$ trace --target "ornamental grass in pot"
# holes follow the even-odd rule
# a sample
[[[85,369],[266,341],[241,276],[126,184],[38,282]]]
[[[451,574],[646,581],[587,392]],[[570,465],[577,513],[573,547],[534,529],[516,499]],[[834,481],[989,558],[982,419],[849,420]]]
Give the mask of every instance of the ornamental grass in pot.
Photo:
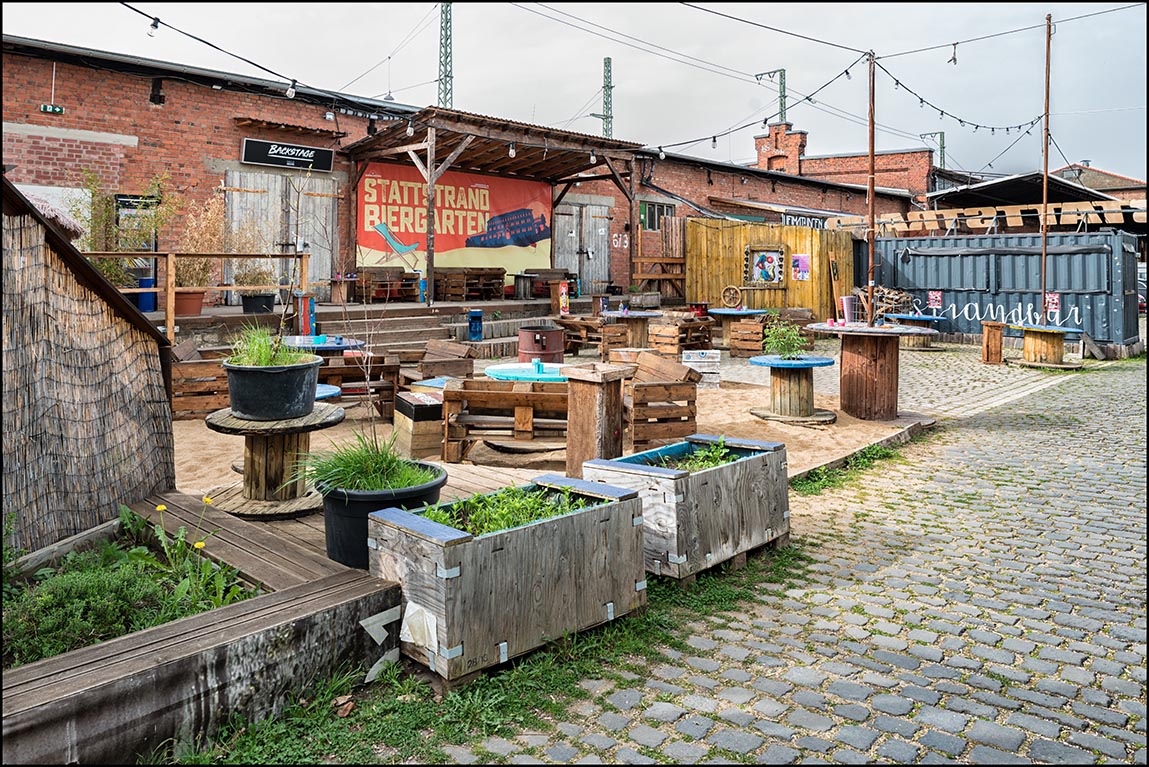
[[[302,457],[296,468],[295,481],[301,478],[313,484],[323,497],[327,557],[348,566],[361,569],[368,569],[367,514],[382,508],[414,509],[437,503],[443,486],[447,480],[447,472],[440,466],[403,457],[394,448],[395,434],[386,439],[357,430],[352,441],[325,451],[313,451]]]
[[[228,377],[229,402],[233,415],[246,420],[265,421],[285,420],[309,415],[314,409],[318,380],[318,369],[324,362],[318,355],[289,348],[283,344],[283,337],[262,326],[246,325],[233,340],[231,355],[222,363]]]

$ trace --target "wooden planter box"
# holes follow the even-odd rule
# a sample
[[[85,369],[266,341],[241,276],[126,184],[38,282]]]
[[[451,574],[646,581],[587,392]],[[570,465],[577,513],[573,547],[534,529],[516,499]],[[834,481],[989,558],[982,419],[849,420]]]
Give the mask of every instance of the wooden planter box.
[[[382,509],[368,518],[369,570],[372,576],[400,583],[403,595],[402,652],[451,682],[514,658],[567,634],[596,626],[645,606],[646,598],[643,561],[642,504],[635,491],[546,474],[525,487],[534,489],[571,487],[576,495],[602,499],[600,504],[573,513],[477,537],[424,518],[419,510]]]
[[[638,491],[643,501],[645,567],[647,571],[681,580],[766,544],[786,545],[790,531],[785,447],[782,443],[726,438],[723,445],[742,457],[734,462],[694,473],[657,466],[663,459],[689,455],[699,447],[717,443],[719,436],[696,434],[681,442],[612,460],[592,459],[583,463],[583,479]]]
[[[628,304],[632,309],[645,308],[650,308],[652,309],[661,307],[661,294],[658,292],[637,292],[625,294],[620,300]]]

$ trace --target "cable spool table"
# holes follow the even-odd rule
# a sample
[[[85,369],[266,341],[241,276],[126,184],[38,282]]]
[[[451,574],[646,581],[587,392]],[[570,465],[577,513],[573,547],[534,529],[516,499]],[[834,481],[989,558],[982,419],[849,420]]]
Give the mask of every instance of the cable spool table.
[[[770,367],[770,397],[768,409],[751,409],[751,414],[762,419],[801,424],[828,424],[836,421],[836,415],[833,411],[815,408],[813,402],[813,368],[834,365],[834,359],[826,357],[805,355],[792,359],[787,359],[777,355],[760,355],[747,359],[750,365]]]
[[[842,326],[825,323],[815,323],[805,326],[811,332],[838,334],[842,343],[840,362],[840,407],[843,412],[863,420],[893,420],[897,418],[899,358],[898,354],[900,337],[916,335],[937,336],[937,330],[900,325],[881,325],[869,326],[864,323],[848,323]]]
[[[310,432],[335,426],[344,420],[345,412],[342,407],[317,401],[311,414],[302,417],[275,421],[256,421],[234,417],[230,408],[219,409],[206,417],[205,424],[210,429],[221,433],[244,436],[243,480],[239,484],[218,488],[210,493],[216,507],[239,517],[256,518],[287,518],[311,513],[322,508],[322,496],[302,480],[289,481],[298,459],[310,451]]]
[[[729,349],[731,345],[732,326],[734,322],[749,317],[767,314],[770,310],[764,309],[722,308],[708,308],[707,312],[711,316],[717,318],[721,326],[721,348]]]
[[[912,314],[899,314],[885,313],[884,318],[888,320],[893,320],[899,324],[913,327],[932,328],[932,323],[940,322],[946,318],[934,315]],[[902,337],[901,347],[908,350],[919,351],[945,351],[942,347],[934,346],[930,335],[911,335]]]
[[[1067,334],[1080,335],[1083,331],[1079,329],[1056,326],[1017,324],[1010,324],[1009,328],[1023,331],[1023,359],[1014,363],[1026,367],[1064,369],[1074,370],[1082,368],[1084,363],[1064,360],[1064,339]]]

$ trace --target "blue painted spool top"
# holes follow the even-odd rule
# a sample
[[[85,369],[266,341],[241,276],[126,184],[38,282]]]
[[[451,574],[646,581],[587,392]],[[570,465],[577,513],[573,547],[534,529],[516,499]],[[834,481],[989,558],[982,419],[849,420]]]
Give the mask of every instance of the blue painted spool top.
[[[488,377],[498,380],[531,381],[540,382],[564,382],[569,379],[560,373],[561,363],[544,363],[536,359],[531,362],[513,363],[507,363],[489,366],[483,371]]]
[[[753,365],[775,368],[808,368],[834,365],[833,358],[817,356],[805,356],[795,359],[785,359],[778,355],[760,355],[749,358],[748,362]]]

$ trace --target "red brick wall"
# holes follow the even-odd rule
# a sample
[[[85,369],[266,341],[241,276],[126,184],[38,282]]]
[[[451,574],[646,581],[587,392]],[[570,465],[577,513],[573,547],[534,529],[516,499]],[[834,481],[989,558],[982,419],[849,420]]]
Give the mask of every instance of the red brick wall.
[[[108,133],[138,139],[137,145],[31,135],[4,130],[3,139],[4,164],[18,166],[6,176],[15,183],[75,187],[82,186],[82,169],[98,172],[111,193],[142,194],[156,173],[168,172],[172,188],[192,203],[204,201],[223,180],[222,163],[238,164],[243,137],[333,148],[366,136],[366,119],[337,113],[337,123],[323,119],[327,108],[295,100],[220,90],[175,79],[163,79],[164,105],[151,105],[152,79],[59,63],[55,66],[54,101],[65,108],[63,116],[40,113],[39,106],[53,100],[53,62],[5,53],[3,57],[3,123]],[[346,131],[349,135],[340,140],[329,136],[238,126],[235,117],[254,118],[321,129]],[[345,192],[339,202],[340,248],[350,253],[350,213],[353,195]],[[173,247],[178,240],[178,222],[172,231],[160,234],[161,247]],[[350,163],[337,153],[333,172],[351,173]],[[271,167],[261,169],[271,174],[279,171]]]
[[[929,181],[932,168],[932,152],[928,150],[875,154],[875,186],[909,190],[915,197],[929,192]],[[801,158],[801,176],[839,183],[866,185],[869,171],[869,155],[847,155],[825,158]]]

